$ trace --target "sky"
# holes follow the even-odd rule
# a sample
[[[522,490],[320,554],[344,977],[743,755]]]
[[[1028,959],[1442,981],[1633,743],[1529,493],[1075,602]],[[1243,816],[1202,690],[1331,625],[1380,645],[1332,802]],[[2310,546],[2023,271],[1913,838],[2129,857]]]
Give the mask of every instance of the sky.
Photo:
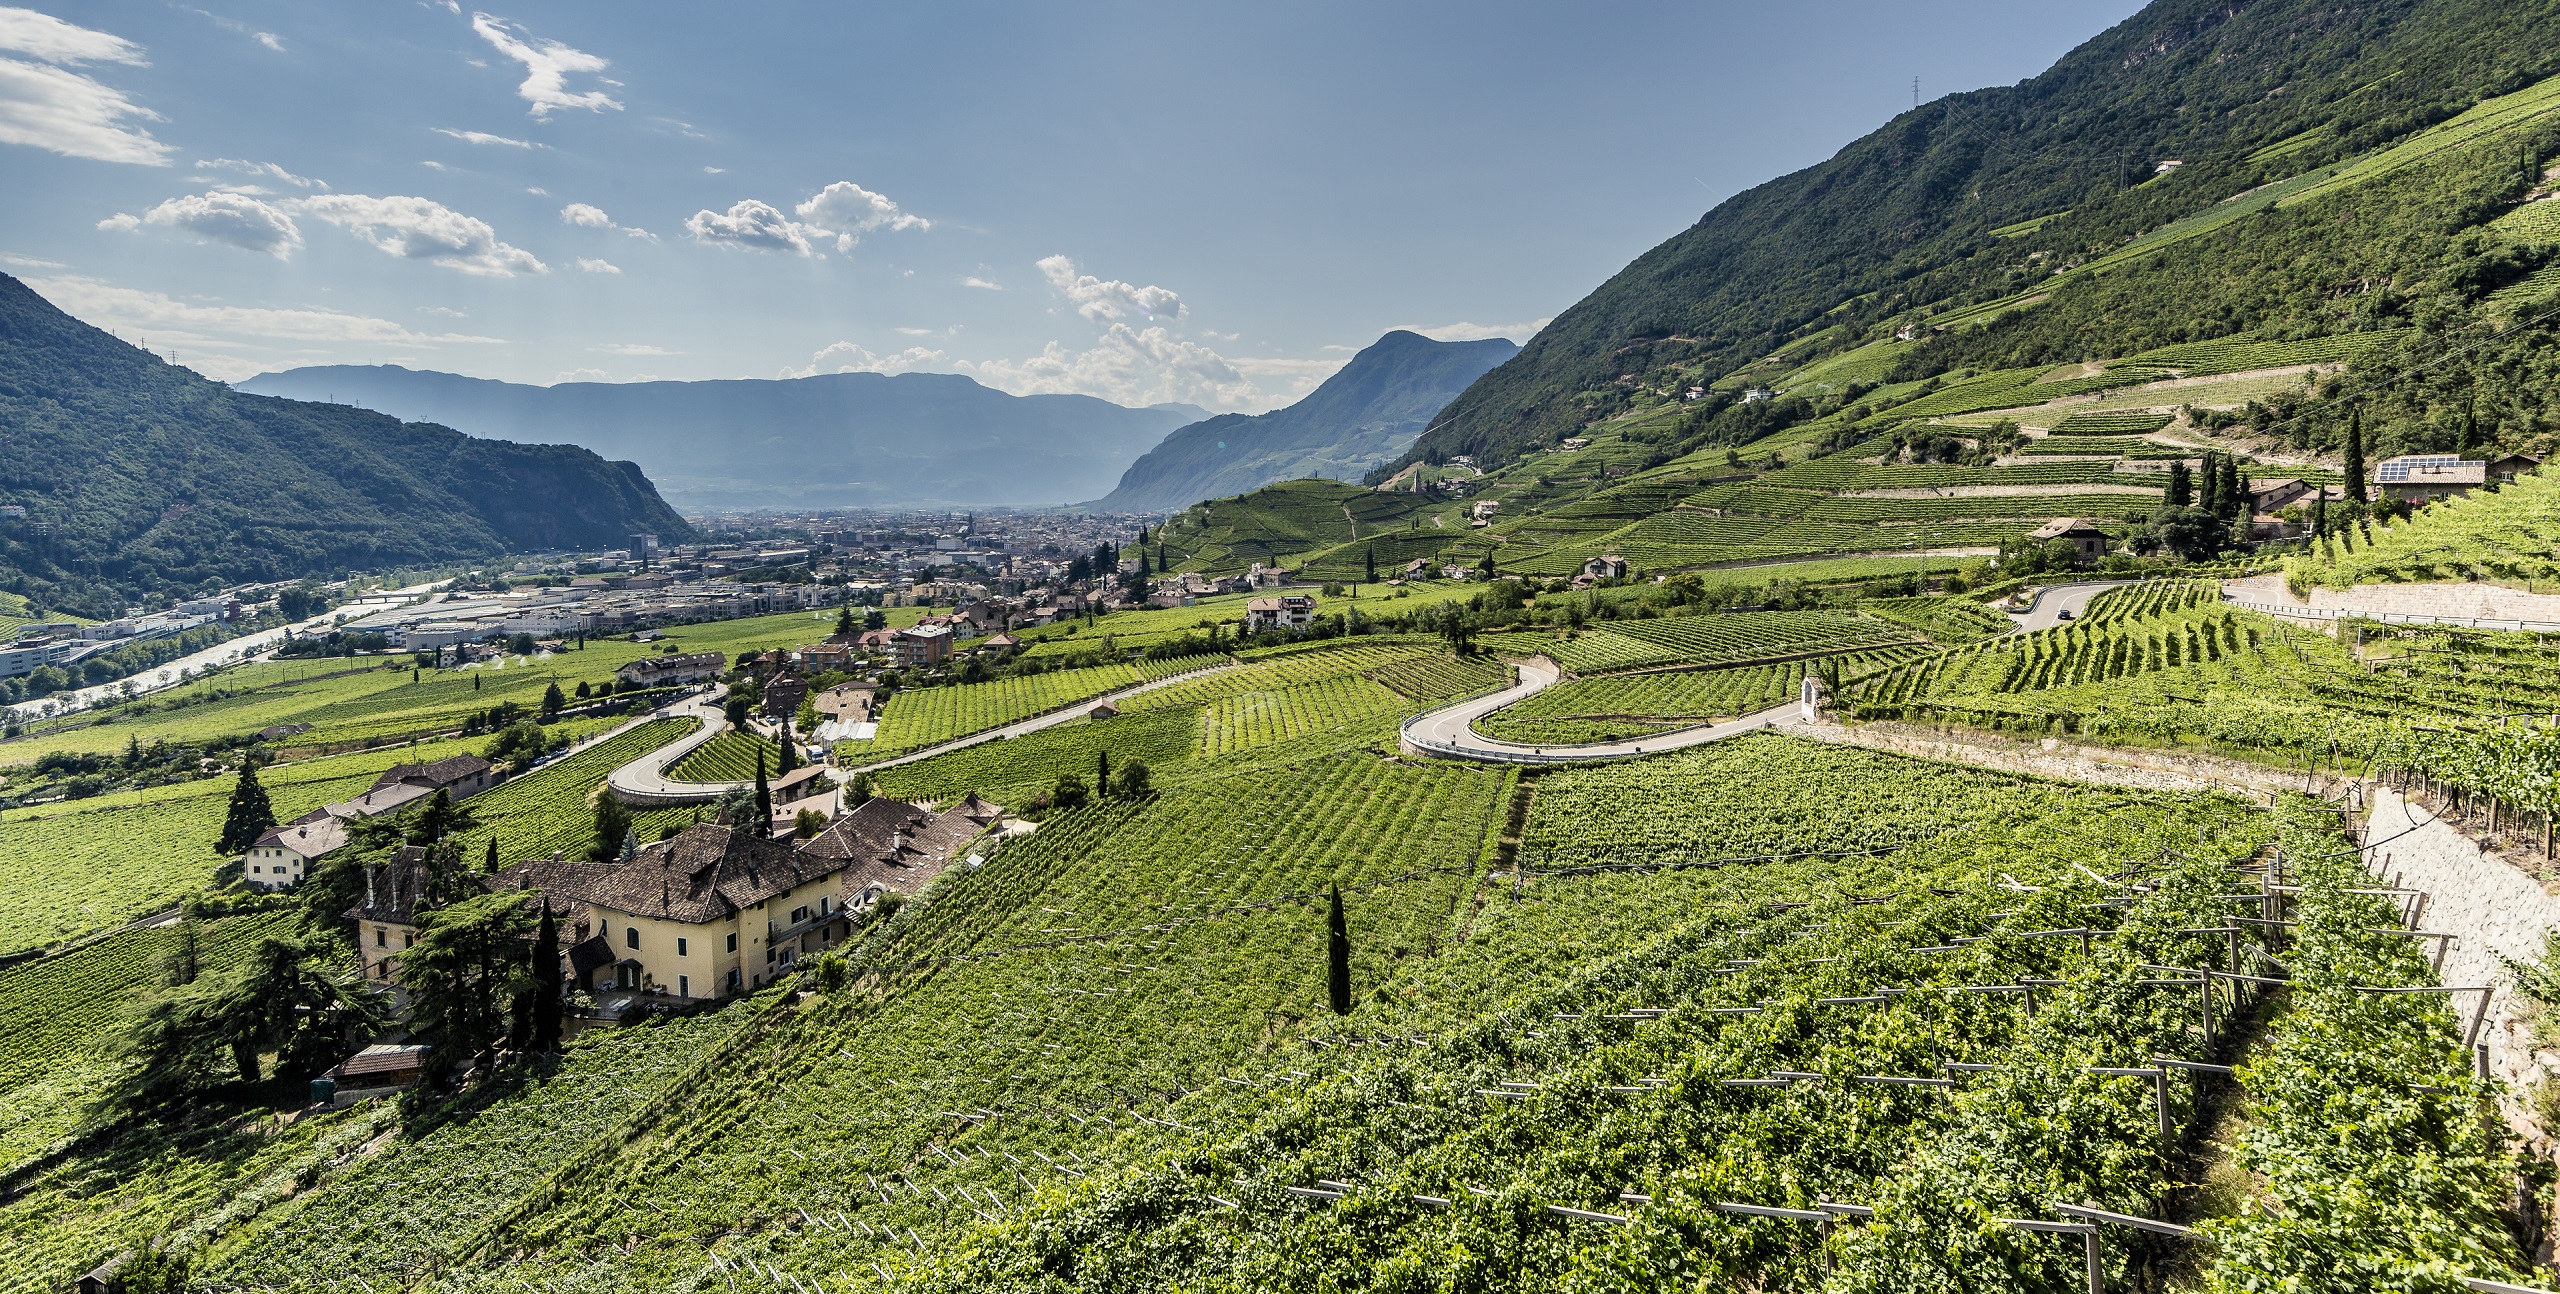
[[[1191,4],[513,3],[489,11],[444,0],[0,1],[0,266],[67,311],[222,381],[309,364],[394,364],[530,383],[776,377],[839,371],[954,371],[1015,394],[1063,392],[1250,412],[1288,404],[1389,328],[1449,339],[1526,337],[1621,267],[1735,192],[1821,160],[1923,97],[2022,80],[2136,9],[2132,0],[1796,0],[1792,3],[1381,3]]]

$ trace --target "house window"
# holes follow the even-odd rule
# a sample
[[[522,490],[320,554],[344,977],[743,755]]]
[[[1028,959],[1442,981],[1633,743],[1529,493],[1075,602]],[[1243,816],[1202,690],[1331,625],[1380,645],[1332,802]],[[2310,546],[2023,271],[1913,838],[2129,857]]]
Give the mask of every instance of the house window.
[[[691,997],[689,987],[689,977],[680,975],[678,984],[679,990],[678,996],[687,998]]]
[[[688,954],[688,939],[684,937],[678,937],[677,943],[676,956],[683,957]]]
[[[416,938],[415,932],[404,932],[404,937],[403,948],[405,949],[414,946]]]
[[[387,929],[383,927],[377,927],[375,931],[377,947],[387,947]]]
[[[728,933],[726,937],[726,952],[734,954],[738,949],[738,935],[734,931]]]
[[[626,927],[626,948],[636,950],[640,947],[640,934],[636,927]]]
[[[739,968],[733,967],[728,971],[726,985],[728,991],[735,992],[740,988],[742,973]]]
[[[794,909],[791,916],[791,923],[795,925],[805,922],[809,915],[809,908],[804,905]]]

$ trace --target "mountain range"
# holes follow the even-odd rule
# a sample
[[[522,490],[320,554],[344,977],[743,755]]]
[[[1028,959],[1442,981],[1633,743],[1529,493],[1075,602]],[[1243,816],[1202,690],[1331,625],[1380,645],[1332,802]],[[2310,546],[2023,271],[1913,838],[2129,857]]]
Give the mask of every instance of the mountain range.
[[[1138,512],[1179,510],[1199,500],[1241,493],[1276,481],[1312,476],[1354,480],[1404,451],[1454,395],[1520,349],[1506,338],[1441,343],[1409,331],[1395,330],[1371,344],[1305,398],[1285,408],[1257,415],[1226,414],[1180,428],[1128,467],[1116,489],[1093,505],[1099,509]]]
[[[573,446],[487,440],[362,409],[245,394],[177,367],[67,315],[13,277],[0,274],[0,507],[24,510],[0,513],[0,587],[64,610],[113,616],[130,600],[233,583],[462,560],[512,549],[620,546],[635,530],[680,540],[696,533],[658,494],[640,468]]]
[[[636,460],[671,501],[690,510],[930,506],[1044,506],[1095,497],[1109,490],[1123,467],[1178,427],[1207,417],[1207,410],[1179,403],[1132,409],[1084,395],[1009,395],[961,375],[846,373],[782,379],[528,385],[397,367],[318,366],[260,375],[237,385],[244,392],[351,403],[406,418],[439,422],[485,436],[562,438],[610,457]]]

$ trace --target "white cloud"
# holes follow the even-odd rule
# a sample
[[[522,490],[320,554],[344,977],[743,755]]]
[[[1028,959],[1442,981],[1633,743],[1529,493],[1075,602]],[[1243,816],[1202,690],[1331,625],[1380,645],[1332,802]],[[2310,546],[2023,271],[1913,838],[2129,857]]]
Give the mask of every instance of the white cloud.
[[[440,306],[424,306],[419,308],[420,312],[436,315],[441,317],[460,318],[467,317],[468,312],[463,310]]]
[[[448,169],[444,164],[439,161],[431,160],[425,160],[420,163],[423,167],[440,171],[444,171]]]
[[[118,36],[80,27],[44,13],[17,7],[0,7],[0,49],[56,64],[108,62],[136,65],[145,64],[140,47]]]
[[[1075,262],[1063,255],[1048,256],[1035,263],[1045,279],[1075,305],[1079,314],[1090,320],[1118,320],[1132,315],[1151,321],[1160,319],[1179,320],[1185,312],[1182,304],[1174,291],[1154,285],[1142,286],[1079,274]]]
[[[501,344],[500,338],[459,334],[421,334],[384,319],[323,309],[277,309],[231,306],[179,300],[160,293],[118,287],[92,279],[68,276],[28,280],[29,285],[57,306],[87,322],[121,332],[148,334],[155,348],[172,347],[191,352],[214,351],[213,357],[190,354],[190,366],[221,379],[246,377],[269,366],[235,352],[272,349],[255,345],[260,341],[311,344],[345,344],[436,346],[451,344]],[[312,351],[299,347],[286,352],[305,361]]]
[[[605,383],[614,380],[606,370],[590,367],[564,371],[555,376],[553,384],[580,382]]]
[[[805,257],[813,254],[807,227],[789,219],[782,211],[762,201],[747,199],[734,203],[725,215],[704,209],[686,220],[685,227],[699,241],[769,251],[788,251]]]
[[[704,174],[717,175],[726,173],[726,168],[706,165],[702,169]]]
[[[24,57],[0,57],[0,142],[36,147],[71,157],[138,165],[169,165],[171,148],[153,138],[139,122],[163,120],[158,114],[132,102],[121,92],[68,66],[96,62],[142,65],[141,48],[118,36],[81,27],[26,8],[0,6],[0,52]]]
[[[67,268],[65,263],[12,253],[0,253],[0,262],[20,268],[51,269]]]
[[[448,128],[432,128],[433,132],[457,139],[475,145],[486,145],[503,146],[529,150],[548,146],[529,141],[521,140],[476,130],[459,130]]]
[[[607,59],[580,51],[560,42],[533,37],[521,27],[485,13],[473,13],[472,28],[498,52],[525,65],[527,76],[518,89],[519,96],[531,104],[530,115],[541,117],[556,109],[620,110],[623,106],[600,90],[574,94],[566,88],[570,74],[600,72],[610,65]]]
[[[975,276],[964,276],[960,281],[962,286],[970,288],[992,291],[1004,291],[1002,285],[991,280]]]
[[[561,217],[563,223],[578,227],[618,231],[633,237],[653,242],[657,241],[656,236],[643,229],[616,224],[602,209],[589,204],[573,202],[562,208]]]
[[[185,195],[165,201],[146,212],[138,223],[182,230],[204,239],[287,260],[302,246],[302,236],[290,213],[280,207],[239,192],[217,191],[199,195]],[[135,225],[118,223],[115,228],[130,229]]]
[[[949,357],[943,352],[919,346],[882,356],[852,341],[838,341],[816,352],[807,366],[795,369],[786,367],[779,375],[785,378],[807,377],[826,373],[872,372],[895,373],[950,366]]]
[[[283,52],[284,48],[280,39],[275,34],[266,32],[254,32],[253,36],[259,43],[275,52]]]
[[[584,272],[591,273],[619,275],[623,272],[619,267],[608,261],[598,258],[581,257],[576,259],[576,267]]]
[[[1017,394],[1071,393],[1092,395],[1130,406],[1180,401],[1227,409],[1264,403],[1263,394],[1237,366],[1206,347],[1172,336],[1161,325],[1139,330],[1115,321],[1091,349],[1075,352],[1052,340],[1038,356],[1022,361],[997,360],[956,365],[990,385]]]
[[[330,188],[325,182],[291,173],[278,164],[254,162],[241,159],[218,158],[199,160],[194,164],[197,168],[211,170],[230,170],[306,189],[314,188],[325,190]]]
[[[833,183],[796,207],[794,212],[810,229],[836,233],[838,252],[849,252],[860,234],[883,228],[895,231],[931,229],[930,220],[902,210],[895,201],[847,180]]]
[[[897,333],[907,336],[929,336],[934,334],[935,330],[927,328],[900,326],[894,329]]]
[[[528,195],[547,197],[551,196],[547,189],[537,186],[526,188]]]
[[[626,356],[669,356],[681,353],[646,344],[610,344],[588,348],[593,351]]]
[[[120,212],[96,222],[96,228],[106,231],[123,232],[131,232],[139,229],[141,223],[138,218],[128,213]]]
[[[426,198],[405,196],[378,197],[350,194],[331,194],[302,200],[295,205],[300,211],[345,228],[390,255],[429,262],[471,274],[504,277],[522,273],[548,273],[548,267],[530,253],[500,241],[486,222],[454,211]]]
[[[1550,322],[1551,318],[1542,318],[1532,322],[1486,325],[1464,322],[1435,326],[1401,326],[1405,329],[1438,341],[1467,341],[1502,337],[1524,342]]]

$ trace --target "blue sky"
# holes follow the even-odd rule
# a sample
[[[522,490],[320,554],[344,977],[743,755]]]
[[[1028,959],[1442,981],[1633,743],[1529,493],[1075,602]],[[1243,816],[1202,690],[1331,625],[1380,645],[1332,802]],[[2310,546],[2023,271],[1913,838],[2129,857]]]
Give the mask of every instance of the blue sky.
[[[1923,96],[2023,79],[2137,7],[2129,0],[1978,0],[1974,3],[1125,5],[514,3],[488,10],[438,1],[41,0],[0,13],[0,264],[73,313],[223,380],[306,363],[395,363],[528,382],[777,376],[851,369],[959,371],[999,388],[1256,411],[1291,401],[1385,329],[1519,338],[1727,195],[1822,158]]]

